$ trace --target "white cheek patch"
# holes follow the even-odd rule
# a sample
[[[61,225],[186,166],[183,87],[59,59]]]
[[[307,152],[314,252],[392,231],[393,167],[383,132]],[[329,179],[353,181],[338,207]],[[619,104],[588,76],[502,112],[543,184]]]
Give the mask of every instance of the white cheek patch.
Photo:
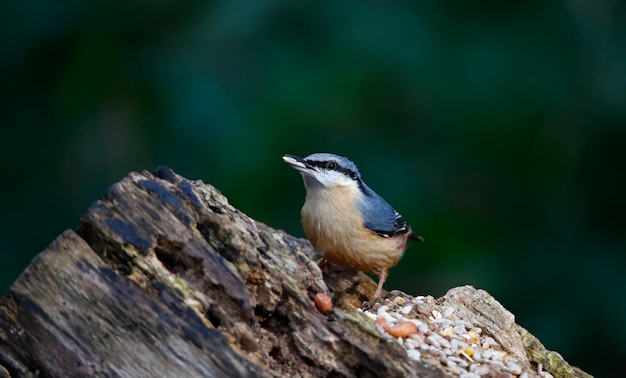
[[[326,187],[337,186],[352,186],[357,187],[358,185],[355,181],[348,177],[344,174],[336,171],[326,171],[317,177],[320,182]]]

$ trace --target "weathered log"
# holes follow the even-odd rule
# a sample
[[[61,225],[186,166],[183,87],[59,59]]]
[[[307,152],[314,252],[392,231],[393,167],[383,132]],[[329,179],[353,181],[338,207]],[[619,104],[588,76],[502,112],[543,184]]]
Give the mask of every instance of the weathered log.
[[[485,291],[464,287],[452,289],[443,298],[413,297],[396,291],[389,293],[369,311],[361,305],[372,295],[376,285],[367,275],[332,265],[323,273],[313,261],[319,257],[308,242],[254,221],[227,203],[227,199],[213,187],[183,178],[165,167],[153,172],[132,173],[114,186],[86,212],[76,230],[67,230],[33,260],[0,301],[0,377],[64,377],[95,376],[118,377],[300,376],[393,377],[409,376],[432,377],[457,376],[539,376],[545,372],[564,377],[589,376],[566,363],[557,353],[547,351],[536,338],[514,322],[513,316]],[[400,318],[413,319],[417,332],[405,339],[395,340],[374,322],[376,317],[392,322]],[[322,315],[311,300],[317,292],[331,295],[334,309]],[[463,349],[454,351],[450,342]]]

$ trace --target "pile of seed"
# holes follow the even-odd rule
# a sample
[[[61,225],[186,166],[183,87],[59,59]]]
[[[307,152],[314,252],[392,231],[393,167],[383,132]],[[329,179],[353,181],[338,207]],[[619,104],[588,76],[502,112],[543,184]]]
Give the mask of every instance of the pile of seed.
[[[362,310],[366,315],[375,320],[378,330],[388,337],[394,339],[407,350],[408,357],[426,363],[433,364],[439,362],[451,373],[463,378],[479,378],[483,376],[491,376],[521,378],[539,377],[546,378],[552,378],[551,374],[542,370],[541,364],[537,370],[523,371],[518,360],[507,352],[495,339],[483,333],[482,329],[456,316],[454,307],[446,307],[442,308],[435,306],[428,318],[417,319],[418,314],[416,307],[424,304],[424,297],[417,297],[409,300],[397,296],[395,299],[378,306],[371,310]],[[412,329],[404,334],[389,331],[395,329]],[[412,322],[416,327],[403,327],[408,322]]]

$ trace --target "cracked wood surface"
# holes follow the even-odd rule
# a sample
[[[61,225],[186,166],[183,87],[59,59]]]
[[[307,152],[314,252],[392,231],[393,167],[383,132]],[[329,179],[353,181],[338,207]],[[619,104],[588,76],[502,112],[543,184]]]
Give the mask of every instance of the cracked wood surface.
[[[409,359],[400,345],[381,334],[369,317],[355,310],[375,291],[375,283],[364,274],[332,265],[323,274],[314,262],[319,257],[308,242],[255,221],[233,207],[218,190],[199,181],[189,181],[163,166],[153,172],[132,173],[111,187],[104,197],[90,207],[75,230],[67,230],[31,262],[0,302],[0,377],[51,377],[94,376],[117,377],[184,377],[331,376],[442,377],[451,375],[434,361],[425,362]],[[514,323],[514,317],[486,292],[467,287],[454,289],[441,299],[477,319],[514,353],[529,364],[554,359],[554,372],[564,368],[563,376],[584,375],[547,351],[536,338]],[[334,310],[324,316],[316,310],[311,298],[321,291],[333,298]],[[428,314],[428,303],[420,311]]]

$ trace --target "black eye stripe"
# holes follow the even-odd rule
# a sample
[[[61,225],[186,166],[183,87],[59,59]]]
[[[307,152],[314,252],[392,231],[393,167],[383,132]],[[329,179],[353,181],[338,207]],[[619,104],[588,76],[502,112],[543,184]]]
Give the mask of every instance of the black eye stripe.
[[[337,170],[338,166],[336,162],[334,161],[314,161],[310,160],[306,162],[315,167],[330,169],[333,170]]]
[[[342,168],[340,168],[336,170],[345,174],[349,177],[356,180],[357,176],[356,172],[352,171],[353,170]]]
[[[323,168],[336,171],[344,174],[353,179],[356,179],[358,176],[356,172],[350,169],[342,167],[333,160],[329,161],[319,161],[307,160],[307,163],[315,167]]]
[[[319,167],[321,167],[322,166],[324,162],[319,161],[307,160],[305,161],[312,166]]]

